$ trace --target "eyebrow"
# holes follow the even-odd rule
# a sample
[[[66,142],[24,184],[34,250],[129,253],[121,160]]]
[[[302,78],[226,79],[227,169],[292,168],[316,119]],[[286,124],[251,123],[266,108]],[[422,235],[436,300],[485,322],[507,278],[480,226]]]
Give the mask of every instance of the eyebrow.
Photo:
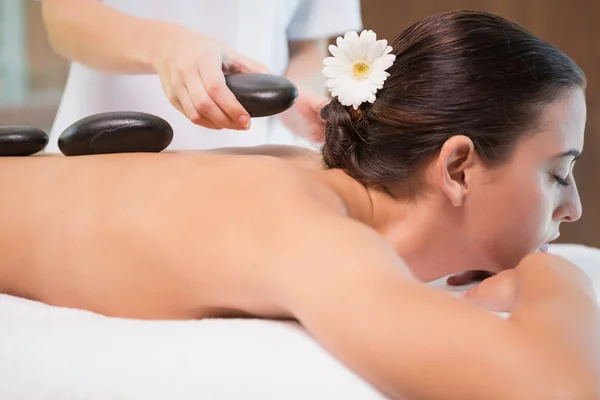
[[[581,157],[581,153],[579,150],[573,149],[571,149],[567,151],[556,156],[555,158],[563,158],[573,156],[575,161]]]

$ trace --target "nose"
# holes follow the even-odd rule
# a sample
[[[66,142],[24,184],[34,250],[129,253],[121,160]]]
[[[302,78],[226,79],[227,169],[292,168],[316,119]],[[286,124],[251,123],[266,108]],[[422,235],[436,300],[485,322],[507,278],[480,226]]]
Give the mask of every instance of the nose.
[[[560,205],[556,209],[554,213],[554,218],[563,222],[574,222],[580,219],[582,215],[582,206],[578,190],[575,183],[571,185],[574,189],[568,193],[563,200]]]

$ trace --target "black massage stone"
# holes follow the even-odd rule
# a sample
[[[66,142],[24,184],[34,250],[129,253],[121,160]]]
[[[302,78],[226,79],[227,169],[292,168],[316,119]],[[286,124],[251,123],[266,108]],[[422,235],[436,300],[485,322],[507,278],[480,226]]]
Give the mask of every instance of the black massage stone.
[[[233,93],[240,103],[253,118],[260,117],[264,117],[278,114],[290,108],[296,100],[298,93],[296,86],[285,77],[269,74],[243,74],[230,74],[225,77],[227,86]]]
[[[173,138],[173,130],[170,124],[162,118],[150,114],[139,112],[107,112],[89,116],[82,119],[69,126],[61,135],[58,140],[59,149],[65,156],[73,156],[99,154],[143,152],[160,152],[170,145]]]
[[[79,120],[66,129],[59,138],[58,143],[59,148],[64,155],[70,156],[115,153],[148,152],[161,152],[171,143],[173,136],[172,127],[164,120],[154,115],[138,112],[109,112],[93,115]],[[271,116],[282,112],[290,108],[296,100],[298,93],[296,86],[286,78],[270,74],[230,74],[225,77],[227,85],[252,118]]]
[[[0,128],[0,156],[28,156],[36,153],[44,149],[48,143],[49,139],[47,133],[40,129],[26,126],[5,126]]]

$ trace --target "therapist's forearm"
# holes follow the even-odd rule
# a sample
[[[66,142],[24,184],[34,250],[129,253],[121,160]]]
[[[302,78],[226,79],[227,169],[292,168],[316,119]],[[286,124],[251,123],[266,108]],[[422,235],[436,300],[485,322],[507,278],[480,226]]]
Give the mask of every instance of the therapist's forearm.
[[[130,16],[115,10],[95,0],[42,0],[42,13],[50,44],[56,52],[64,57],[95,69],[110,73],[137,74],[153,73],[153,61],[166,39],[186,28],[167,22],[143,19]]]

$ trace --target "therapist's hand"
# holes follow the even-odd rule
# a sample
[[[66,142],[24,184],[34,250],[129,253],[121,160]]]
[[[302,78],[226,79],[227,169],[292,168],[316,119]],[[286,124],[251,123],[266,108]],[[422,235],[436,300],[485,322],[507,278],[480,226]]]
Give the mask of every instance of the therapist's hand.
[[[181,27],[166,33],[153,62],[154,69],[159,76],[163,89],[171,104],[186,116],[192,123],[213,129],[232,129],[242,130],[250,128],[250,116],[226,85],[224,73],[269,73],[268,69],[263,65],[206,36]]]
[[[298,97],[293,107],[281,114],[280,117],[284,125],[292,132],[296,135],[316,144],[324,142],[325,122],[320,115],[321,108],[331,100],[324,96],[316,95],[307,91],[298,88]]]

